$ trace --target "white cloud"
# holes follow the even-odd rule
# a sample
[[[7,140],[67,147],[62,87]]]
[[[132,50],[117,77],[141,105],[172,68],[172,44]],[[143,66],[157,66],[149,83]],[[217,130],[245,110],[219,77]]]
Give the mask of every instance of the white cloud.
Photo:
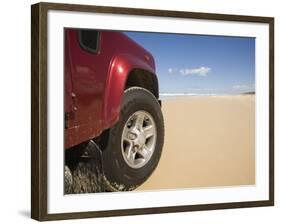
[[[237,85],[233,85],[232,88],[234,90],[246,91],[249,90],[254,90],[255,86],[254,84],[235,84]]]
[[[212,70],[208,67],[207,67],[202,66],[198,68],[188,69],[188,68],[184,70],[184,74],[182,75],[192,75],[205,76]]]
[[[202,66],[201,67],[195,68],[182,68],[178,70],[180,74],[184,76],[195,75],[201,76],[203,77],[207,75],[211,70],[211,68]],[[174,74],[177,70],[178,69],[169,68],[168,70],[169,74]]]
[[[182,75],[186,74],[185,73],[185,69],[180,69],[181,76]]]
[[[169,74],[172,74],[173,73],[173,69],[171,68],[169,68],[168,71]]]

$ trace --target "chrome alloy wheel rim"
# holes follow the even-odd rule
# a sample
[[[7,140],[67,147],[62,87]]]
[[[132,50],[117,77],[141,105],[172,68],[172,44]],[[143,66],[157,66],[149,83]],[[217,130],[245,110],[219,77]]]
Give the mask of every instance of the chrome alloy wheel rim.
[[[148,112],[140,110],[136,112],[132,115],[130,117],[126,122],[123,129],[121,143],[122,154],[125,161],[130,167],[135,168],[140,168],[144,166],[151,158],[155,149],[156,144],[157,134],[155,122],[152,116]]]

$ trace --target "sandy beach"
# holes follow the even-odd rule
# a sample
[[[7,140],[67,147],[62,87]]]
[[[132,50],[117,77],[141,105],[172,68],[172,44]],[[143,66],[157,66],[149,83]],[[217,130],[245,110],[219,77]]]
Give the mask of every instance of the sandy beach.
[[[150,178],[141,186],[137,190],[175,189],[182,188],[248,185],[255,184],[255,95],[238,95],[234,96],[194,96],[180,97],[173,99],[167,99],[162,101],[162,107],[165,123],[165,141],[162,156],[158,166]]]

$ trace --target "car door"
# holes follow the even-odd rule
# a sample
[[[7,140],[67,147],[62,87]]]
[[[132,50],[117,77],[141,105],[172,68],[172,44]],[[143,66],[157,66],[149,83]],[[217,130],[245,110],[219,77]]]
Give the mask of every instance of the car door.
[[[87,29],[68,29],[71,47],[70,52],[72,63],[72,82],[73,100],[75,111],[75,120],[76,126],[80,128],[79,135],[84,135],[85,137],[90,134],[93,137],[100,132],[102,124],[102,117],[103,99],[108,70],[113,52],[113,49],[108,48],[103,41],[103,33],[97,30]]]

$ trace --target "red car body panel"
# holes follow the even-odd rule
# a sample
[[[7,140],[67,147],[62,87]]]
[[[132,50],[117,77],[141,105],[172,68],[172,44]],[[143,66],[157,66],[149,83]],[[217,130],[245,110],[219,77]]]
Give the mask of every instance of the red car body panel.
[[[155,74],[155,64],[152,55],[147,51],[125,35],[120,32],[115,32],[103,31],[99,32],[99,45],[97,53],[88,52],[80,46],[78,34],[79,29],[65,29],[65,48],[64,75],[65,95],[64,99],[65,117],[65,148],[69,148],[78,144],[94,138],[101,134],[104,130],[109,128],[115,124],[118,120],[122,98],[128,76],[133,69],[140,69]]]

